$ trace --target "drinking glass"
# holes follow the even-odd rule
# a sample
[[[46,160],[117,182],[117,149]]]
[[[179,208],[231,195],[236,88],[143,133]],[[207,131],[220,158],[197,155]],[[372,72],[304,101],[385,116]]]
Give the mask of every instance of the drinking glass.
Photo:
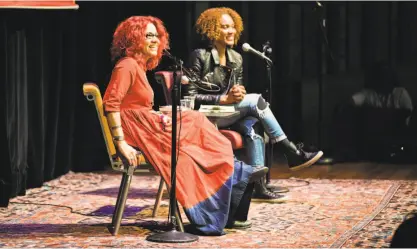
[[[185,109],[186,110],[190,110],[191,108],[191,100],[189,99],[184,99],[180,100],[180,103],[181,107]]]
[[[195,96],[185,96],[184,99],[189,99],[190,101],[190,109],[193,110],[194,110],[195,104]]]

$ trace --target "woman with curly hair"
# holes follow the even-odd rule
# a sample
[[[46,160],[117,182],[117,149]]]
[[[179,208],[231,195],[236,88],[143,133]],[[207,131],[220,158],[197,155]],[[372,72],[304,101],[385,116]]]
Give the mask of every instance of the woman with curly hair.
[[[104,106],[115,143],[118,151],[130,165],[137,165],[136,155],[139,149],[143,152],[148,162],[154,166],[156,171],[170,184],[171,134],[171,117],[157,113],[152,109],[154,93],[146,77],[146,71],[156,68],[161,58],[163,50],[168,48],[169,36],[161,20],[150,16],[133,16],[120,23],[114,33],[111,51],[112,58],[117,62],[113,70],[111,78],[103,99]],[[204,115],[194,111],[182,112],[180,140],[177,171],[177,197],[191,223],[193,231],[199,234],[210,235],[221,235],[226,225],[233,226],[235,217],[248,214],[250,199],[251,183],[266,174],[267,168],[263,166],[253,167],[238,161],[234,161],[231,144]]]
[[[186,95],[194,95],[197,108],[200,104],[217,105],[233,105],[236,110],[240,111],[240,115],[229,119],[220,120],[217,124],[219,128],[230,128],[239,132],[245,139],[246,156],[249,164],[264,164],[263,143],[258,141],[262,138],[255,136],[253,124],[259,121],[269,137],[271,142],[279,145],[287,158],[290,170],[298,170],[312,165],[323,155],[323,151],[313,152],[302,151],[302,144],[297,146],[289,141],[283,130],[263,97],[259,94],[247,94],[243,83],[243,73],[242,56],[232,48],[237,44],[243,29],[242,17],[232,9],[224,7],[208,9],[201,13],[196,23],[196,30],[208,44],[207,47],[194,50],[190,57],[189,68],[196,74],[200,81],[204,81],[218,86],[219,92],[214,94],[212,90],[208,91],[196,84],[189,84],[185,86]],[[271,192],[266,188],[264,182],[260,181],[255,187],[254,197],[261,199],[279,199],[283,197]]]

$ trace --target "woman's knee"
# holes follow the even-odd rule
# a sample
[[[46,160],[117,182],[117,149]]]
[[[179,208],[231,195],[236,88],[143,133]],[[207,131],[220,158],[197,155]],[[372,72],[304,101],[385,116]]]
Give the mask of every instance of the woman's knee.
[[[246,102],[248,106],[252,107],[253,108],[265,109],[267,107],[263,107],[268,104],[267,103],[264,98],[263,98],[261,94],[247,94],[244,99],[243,102]],[[262,107],[264,108],[261,108]]]
[[[266,103],[266,100],[261,96],[259,96],[257,103],[257,108],[260,110],[265,110],[269,105],[267,101]]]
[[[246,135],[245,133],[245,140],[248,140],[253,141],[257,143],[262,143],[263,145],[264,141],[263,137],[256,133],[254,129],[252,127]]]

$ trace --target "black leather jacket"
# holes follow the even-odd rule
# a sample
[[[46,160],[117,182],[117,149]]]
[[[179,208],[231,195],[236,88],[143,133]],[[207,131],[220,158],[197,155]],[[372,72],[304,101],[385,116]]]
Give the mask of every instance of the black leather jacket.
[[[183,85],[184,91],[184,95],[188,96],[191,95],[196,95],[195,106],[197,109],[202,104],[215,105],[219,104],[220,96],[226,95],[232,86],[236,84],[242,84],[243,78],[243,71],[242,56],[237,52],[231,48],[227,48],[226,53],[227,58],[226,61],[226,66],[221,66],[219,60],[218,51],[214,48],[208,48],[206,49],[197,49],[192,52],[190,58],[187,68],[192,69],[200,79],[214,84],[220,87],[220,91],[214,92],[205,90],[198,87],[194,84]],[[205,88],[210,88],[204,85],[200,85]]]

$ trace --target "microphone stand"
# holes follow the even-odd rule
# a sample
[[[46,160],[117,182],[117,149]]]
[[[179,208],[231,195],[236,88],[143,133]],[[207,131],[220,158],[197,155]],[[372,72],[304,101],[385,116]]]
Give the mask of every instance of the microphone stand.
[[[267,73],[267,77],[268,85],[266,89],[266,98],[267,102],[271,103],[272,99],[272,61],[266,60],[265,58]],[[270,171],[272,167],[273,159],[273,144],[271,141],[267,144],[266,149],[266,161],[265,163],[269,170],[266,176],[266,184],[270,184]],[[270,47],[270,43],[268,40],[263,46],[263,52],[269,59],[272,53],[272,48]]]
[[[326,33],[326,20],[323,14],[324,9],[322,5],[317,1],[313,10],[316,15],[318,26],[320,34],[317,36],[318,40],[317,44],[318,48],[318,61],[317,65],[318,89],[319,94],[318,99],[319,103],[318,104],[319,108],[318,117],[318,144],[321,148],[322,144],[322,137],[323,101],[323,63],[322,50],[324,45],[325,56],[327,51],[330,58],[333,63],[334,61],[334,57],[329,45],[328,39]],[[333,164],[333,159],[328,157],[322,157],[316,164]]]
[[[176,218],[175,212],[177,211],[176,194],[176,169],[177,159],[176,155],[177,135],[177,104],[178,90],[180,86],[181,77],[177,77],[177,70],[182,70],[182,61],[175,58],[169,52],[165,51],[165,53],[173,60],[175,64],[173,74],[173,85],[171,93],[172,103],[172,139],[171,162],[171,181],[170,200],[170,204],[169,213],[171,230],[166,232],[153,234],[147,237],[146,240],[154,242],[177,243],[183,243],[197,241],[199,236],[183,232],[177,231],[176,228],[177,223]],[[180,72],[180,76],[183,74]]]

